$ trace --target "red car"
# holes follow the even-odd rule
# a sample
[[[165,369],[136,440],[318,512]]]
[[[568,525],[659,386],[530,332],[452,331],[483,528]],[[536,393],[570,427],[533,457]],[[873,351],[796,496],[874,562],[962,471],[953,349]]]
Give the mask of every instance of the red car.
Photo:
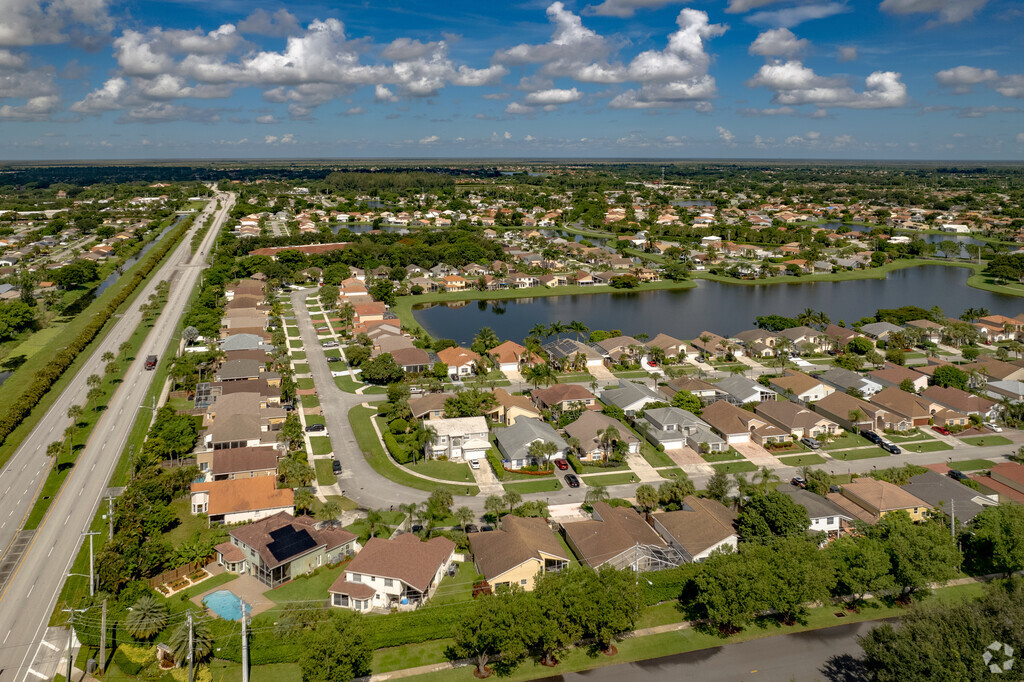
[[[560,458],[554,460],[555,466],[560,470],[566,470],[570,467],[565,459]]]
[[[943,435],[948,435],[946,436],[952,435],[950,429],[940,426],[933,426],[932,429],[937,432]]]

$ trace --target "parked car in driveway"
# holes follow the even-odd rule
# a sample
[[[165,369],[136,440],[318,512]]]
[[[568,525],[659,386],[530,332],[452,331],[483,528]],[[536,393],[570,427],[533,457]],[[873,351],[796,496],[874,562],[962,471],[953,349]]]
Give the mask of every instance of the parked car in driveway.
[[[901,454],[901,450],[898,446],[891,442],[887,441],[883,441],[878,445],[884,450],[892,454]]]
[[[471,460],[470,461],[470,465],[473,470],[479,470],[481,465],[479,459],[473,459]]]
[[[808,447],[812,449],[820,449],[821,443],[817,440],[813,438],[808,437],[804,437],[800,439],[801,443]]]
[[[959,481],[963,481],[968,480],[968,476],[959,470],[952,469],[948,472],[948,476],[953,479]]]
[[[322,432],[326,430],[325,424],[310,424],[305,427],[305,430],[307,433]]]
[[[802,488],[806,488],[806,482],[804,478],[800,476],[796,476],[792,478],[790,483],[795,486]]]
[[[996,424],[992,422],[984,422],[984,426],[992,431],[999,433],[1002,433],[1002,428]]]
[[[876,433],[870,430],[860,431],[860,434],[862,436],[871,442],[877,444],[881,444],[882,438]]]
[[[570,488],[579,488],[580,484],[579,480],[576,475],[572,474],[567,474],[565,477],[565,481]]]
[[[321,343],[323,348],[334,348],[339,346],[339,342],[335,340],[328,340]]]
[[[568,463],[564,458],[559,458],[554,460],[555,466],[560,470],[567,470],[569,467]]]
[[[326,358],[327,362],[332,363],[337,362],[341,362],[342,358],[338,356],[327,356]]]
[[[943,435],[947,435],[948,436],[953,434],[948,428],[938,425],[934,425],[936,426],[932,426],[932,430]]]

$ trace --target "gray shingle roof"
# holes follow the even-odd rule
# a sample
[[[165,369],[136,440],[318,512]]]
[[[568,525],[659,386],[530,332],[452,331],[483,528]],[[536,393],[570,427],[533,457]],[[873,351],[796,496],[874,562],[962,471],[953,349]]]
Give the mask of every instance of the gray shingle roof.
[[[519,418],[514,425],[500,429],[495,431],[495,438],[502,453],[509,459],[523,459],[527,457],[529,445],[537,440],[555,443],[561,452],[568,449],[568,444],[550,425],[540,420],[532,418]]]

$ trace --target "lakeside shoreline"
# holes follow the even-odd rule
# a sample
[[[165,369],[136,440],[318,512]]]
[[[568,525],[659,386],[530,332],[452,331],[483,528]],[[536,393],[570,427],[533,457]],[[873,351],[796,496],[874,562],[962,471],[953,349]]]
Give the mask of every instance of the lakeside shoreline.
[[[589,286],[535,287],[522,289],[487,291],[440,292],[399,297],[392,309],[404,327],[411,329],[424,329],[415,316],[416,306],[462,301],[503,301],[529,298],[620,293],[636,293],[648,291],[692,289],[698,287],[697,280],[713,281],[724,284],[746,286],[768,286],[786,284],[809,284],[821,282],[836,282],[886,278],[892,272],[916,267],[941,266],[964,268],[972,271],[964,283],[969,287],[1015,297],[1024,297],[1024,288],[1014,289],[1008,286],[996,284],[982,274],[983,266],[959,260],[925,259],[905,259],[891,262],[879,267],[835,273],[796,276],[784,275],[766,279],[740,280],[731,277],[703,272],[691,273],[692,279],[681,281],[665,280],[643,284],[633,289],[618,289],[607,285]]]

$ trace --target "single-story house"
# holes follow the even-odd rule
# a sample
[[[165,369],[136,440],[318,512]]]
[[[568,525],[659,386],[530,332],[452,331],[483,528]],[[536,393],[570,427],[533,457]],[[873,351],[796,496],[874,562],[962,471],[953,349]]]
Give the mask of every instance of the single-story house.
[[[584,461],[593,461],[605,459],[610,452],[602,445],[603,435],[609,427],[614,428],[618,433],[618,440],[625,443],[630,453],[640,453],[640,442],[627,427],[617,420],[611,417],[595,411],[585,411],[577,419],[566,426],[564,430],[567,435],[578,439],[580,444],[580,459]]]
[[[680,449],[687,446],[698,452],[702,452],[706,446],[708,452],[720,452],[728,449],[726,442],[705,422],[688,411],[674,407],[651,408],[644,412],[644,418],[637,423],[640,430],[653,444],[662,446],[666,450]]]
[[[702,412],[702,419],[724,438],[727,444],[731,445],[752,442],[763,446],[773,443],[787,442],[791,440],[790,434],[771,423],[766,419],[724,400],[708,405]]]
[[[604,365],[604,355],[589,345],[570,338],[563,338],[545,344],[542,348],[552,360],[562,366],[569,364],[579,355],[585,358],[585,367],[599,367]]]
[[[596,398],[589,390],[578,384],[557,384],[543,389],[535,389],[531,392],[531,396],[538,407],[542,409],[549,409],[561,412],[572,408],[576,405],[589,409],[599,409]]]
[[[929,387],[921,393],[921,397],[925,398],[946,408],[968,415],[978,415],[987,421],[996,418],[1000,407],[997,402],[961,390],[953,387],[942,387],[935,385]]]
[[[876,382],[857,372],[835,367],[815,376],[824,382],[836,388],[839,392],[846,393],[851,390],[859,391],[861,396],[868,398],[884,388],[880,383]]]
[[[841,494],[876,518],[880,518],[893,511],[906,511],[914,521],[922,521],[925,517],[925,513],[932,508],[927,502],[891,483],[867,477],[863,477],[842,486]]]
[[[658,512],[650,515],[652,526],[682,557],[685,562],[699,562],[704,560],[715,550],[728,547],[736,551],[738,540],[738,535],[735,528],[736,514],[716,500],[686,496],[682,510],[666,512]]]
[[[541,573],[562,571],[569,563],[570,557],[544,518],[535,517],[521,517],[508,515],[501,517],[500,529],[467,534],[476,569],[493,589],[503,585],[518,586],[525,591],[533,591],[535,577]]]
[[[535,462],[535,458],[530,455],[529,450],[532,443],[541,442],[553,443],[557,448],[556,452],[547,458],[549,460],[564,457],[569,448],[568,443],[547,423],[537,418],[519,418],[514,425],[495,430],[495,437],[499,451],[510,469],[519,469]]]
[[[583,563],[595,569],[606,564],[618,569],[630,568],[634,570],[647,571],[680,564],[679,557],[643,518],[630,507],[612,507],[605,502],[597,502],[593,505],[592,520],[561,524],[564,536],[570,548]]]
[[[857,517],[844,509],[831,500],[788,483],[782,483],[777,486],[777,490],[791,498],[794,502],[807,510],[810,520],[809,532],[826,532],[830,538],[836,537],[842,533]]]
[[[509,394],[504,388],[495,388],[492,393],[497,403],[495,421],[511,426],[521,417],[540,419],[542,415],[531,400],[525,396]]]
[[[601,400],[607,404],[613,405],[623,410],[627,416],[634,416],[642,412],[647,405],[654,403],[662,403],[666,402],[664,395],[646,385],[626,379],[619,379],[618,388],[610,389],[604,389],[601,394]]]
[[[835,388],[819,379],[798,371],[786,370],[785,376],[768,379],[770,387],[791,400],[805,405],[819,400],[835,392]]]
[[[866,376],[885,387],[894,387],[899,388],[904,381],[909,381],[916,392],[922,392],[928,385],[928,376],[912,369],[887,362],[883,369],[869,371]]]
[[[883,431],[887,430],[906,431],[912,428],[911,420],[891,412],[883,407],[838,391],[813,404],[812,409],[847,429],[852,431],[869,430]]]
[[[912,476],[907,484],[901,486],[904,490],[924,501],[932,507],[948,516],[953,514],[959,524],[965,524],[969,522],[987,506],[998,504],[998,495],[986,496],[951,478],[934,471],[929,470],[921,474]]]
[[[748,403],[757,403],[770,400],[777,400],[776,392],[746,377],[733,375],[724,378],[717,383],[718,388],[726,392],[725,400],[736,405],[742,405]]]
[[[481,359],[479,355],[472,350],[460,347],[451,347],[442,350],[437,353],[440,362],[448,366],[448,372],[451,377],[463,377],[472,375]]]
[[[776,426],[790,434],[795,441],[805,437],[814,438],[837,435],[840,430],[839,425],[820,414],[809,410],[794,403],[786,401],[768,401],[755,406],[755,413],[763,417]]]
[[[700,399],[703,404],[709,404],[718,400],[726,399],[727,393],[716,385],[696,378],[683,376],[671,380],[658,388],[670,400],[678,391],[686,391]]]

